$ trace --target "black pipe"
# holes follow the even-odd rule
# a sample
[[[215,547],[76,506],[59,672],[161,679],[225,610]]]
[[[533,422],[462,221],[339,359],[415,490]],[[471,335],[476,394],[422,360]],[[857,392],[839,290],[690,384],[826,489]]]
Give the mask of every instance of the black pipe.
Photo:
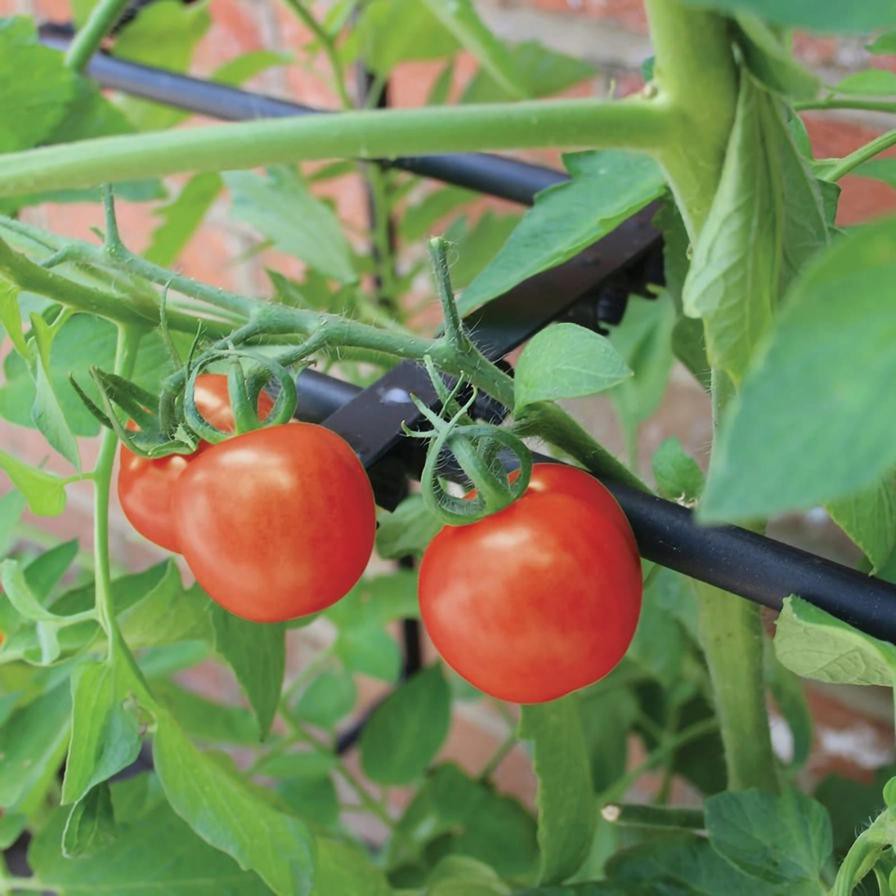
[[[896,585],[736,526],[699,526],[689,509],[609,479],[601,479],[618,501],[632,524],[642,556],[651,561],[779,611],[783,598],[793,593],[875,637],[896,643]],[[300,411],[311,403],[319,420],[326,418],[325,409],[335,412],[350,397],[360,394],[361,388],[306,369],[297,378]],[[558,462],[537,454],[537,461]],[[419,475],[419,468],[407,470],[410,475]]]
[[[115,58],[103,53],[96,53],[90,61],[85,72],[100,85],[187,111],[227,121],[239,121],[326,113],[330,111],[253,93],[236,88]],[[465,153],[408,157],[381,161],[385,165],[525,205],[531,205],[537,192],[568,179],[564,172],[510,158],[484,153]],[[61,50],[67,49],[71,39],[71,29],[65,26],[45,25],[40,28],[41,39],[45,45]]]

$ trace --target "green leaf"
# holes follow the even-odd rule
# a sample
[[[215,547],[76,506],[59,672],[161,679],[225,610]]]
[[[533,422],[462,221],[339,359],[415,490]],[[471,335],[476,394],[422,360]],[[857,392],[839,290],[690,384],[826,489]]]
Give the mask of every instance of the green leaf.
[[[623,687],[615,688],[603,687],[586,689],[576,694],[580,704],[580,713],[591,772],[593,788],[598,793],[609,787],[625,773],[628,756],[629,735],[639,711],[638,703],[629,689]]]
[[[831,820],[835,856],[843,856],[853,844],[857,832],[868,826],[869,820],[877,817],[885,807],[881,789],[894,769],[890,766],[877,771],[874,781],[866,783],[834,773],[828,774],[819,782],[813,795],[827,810]]]
[[[573,154],[563,157],[573,182],[552,187],[537,195],[534,207],[528,211],[498,254],[464,291],[458,304],[462,314],[466,314],[505,292],[523,280],[547,269],[557,266],[614,229],[620,223],[659,196],[665,190],[662,172],[651,159],[643,155],[616,150]]]
[[[50,370],[50,348],[53,339],[58,330],[55,326],[51,328],[40,315],[32,314],[32,330],[38,350],[34,365],[35,396],[31,411],[32,420],[53,448],[69,461],[76,469],[80,469],[80,460],[77,442],[68,424],[49,376]]]
[[[784,666],[799,675],[829,683],[892,686],[896,667],[896,646],[870,637],[801,599],[792,596],[785,599],[783,608],[777,619],[774,643],[776,656]]]
[[[46,888],[65,896],[96,896],[127,893],[131,896],[268,896],[271,891],[255,874],[241,871],[232,859],[203,841],[158,797],[142,793],[135,809],[126,805],[126,795],[134,786],[155,779],[145,775],[111,786],[111,793],[116,819],[115,839],[95,851],[70,858],[64,856],[61,845],[68,813],[65,809],[56,811],[31,844],[28,856],[29,864]]]
[[[389,865],[395,867],[427,863],[432,855],[461,855],[486,863],[501,875],[512,878],[529,878],[537,861],[538,853],[535,822],[531,814],[514,798],[497,793],[488,783],[470,777],[454,764],[448,763],[433,769],[398,822],[395,836],[390,843]]]
[[[111,322],[90,314],[78,313],[67,319],[53,339],[50,351],[50,380],[71,431],[77,436],[92,436],[98,433],[99,425],[70,384],[69,377],[74,376],[85,391],[94,401],[98,401],[98,393],[89,375],[89,367],[94,366],[110,371],[114,364],[116,329]],[[0,387],[0,415],[17,424],[34,427],[30,409],[34,401],[34,387],[30,371],[20,357],[10,354],[5,361],[5,380]],[[138,385],[155,394],[159,391],[161,382],[172,370],[169,354],[158,332],[154,331],[141,339],[135,372],[132,378]],[[190,337],[174,333],[172,338],[186,349],[190,348]]]
[[[624,886],[623,893],[627,896],[646,894],[661,896],[760,896],[783,896],[782,890],[744,874],[715,851],[707,840],[689,835],[673,835],[615,853],[608,864],[607,871],[610,881]]]
[[[357,690],[353,677],[345,672],[325,671],[311,681],[295,705],[295,712],[297,716],[312,724],[325,728],[331,728],[354,708],[357,701]]]
[[[454,36],[460,45],[474,56],[481,66],[503,90],[507,91],[513,98],[522,99],[528,95],[514,57],[503,42],[494,36],[478,15],[472,0],[425,0],[426,6]]]
[[[645,300],[635,297],[630,298],[622,323],[611,332],[610,339],[634,375],[620,383],[609,393],[629,439],[633,441],[638,426],[655,412],[666,390],[673,362],[672,334],[675,323],[675,309],[669,296],[664,291],[655,300]]]
[[[794,790],[787,790],[779,795],[752,790],[728,792],[709,797],[705,804],[706,826],[712,845],[720,854],[743,872],[768,883],[795,888],[814,882],[815,890],[806,888],[806,892],[817,892],[822,871],[831,854],[832,840],[830,821],[824,807],[810,798]]]
[[[471,858],[462,856],[448,856],[440,861],[430,875],[423,896],[509,896],[511,891],[490,866]]]
[[[517,73],[517,79],[526,96],[532,98],[544,97],[556,94],[584,80],[592,78],[597,74],[595,68],[584,60],[558,52],[536,41],[528,41],[514,45],[508,45],[507,50]],[[460,100],[464,103],[479,103],[507,101],[518,97],[506,90],[484,69],[479,68],[468,83]]]
[[[37,598],[45,605],[54,588],[62,578],[77,555],[80,546],[76,538],[72,540],[58,544],[31,560],[24,568],[24,578],[28,587]]]
[[[541,851],[539,883],[561,882],[572,875],[582,864],[589,852],[595,828],[596,812],[589,761],[577,697],[571,695],[548,703],[522,706],[519,736],[533,741],[533,763],[538,782],[538,841]]]
[[[325,777],[339,764],[339,759],[334,753],[316,749],[310,749],[299,752],[291,752],[270,755],[261,762],[258,767],[258,772],[271,777],[283,779],[292,778],[305,778],[312,779]]]
[[[466,216],[459,217],[445,232],[443,237],[452,243],[451,275],[452,283],[456,290],[462,290],[483,270],[505,243],[521,219],[520,214],[498,214],[487,208],[470,226]]]
[[[865,47],[870,53],[880,55],[892,55],[896,54],[896,31],[889,31],[880,35],[870,44]]]
[[[196,584],[189,589],[184,588],[178,567],[172,558],[163,563],[164,572],[161,579],[132,606],[120,613],[119,622],[123,636],[131,649],[147,647],[189,639],[212,640],[212,630],[209,617],[210,603],[204,592]]]
[[[789,764],[790,769],[794,770],[802,768],[809,758],[813,742],[813,721],[806,697],[802,680],[778,660],[771,641],[763,641],[765,673],[768,687],[781,714],[784,718],[791,733],[792,741],[792,757]]]
[[[874,68],[854,73],[841,80],[832,90],[841,93],[868,95],[896,95],[896,73],[887,70]]]
[[[16,711],[0,730],[0,756],[4,757],[0,765],[0,807],[13,812],[19,811],[27,815],[43,801],[45,787],[53,781],[62,761],[68,739],[70,704],[69,689],[62,683]]]
[[[683,291],[683,307],[688,316],[704,318],[708,357],[713,366],[720,367],[739,384],[758,343],[769,329],[784,290],[812,253],[827,242],[827,226],[820,191],[786,124],[781,104],[746,75],[742,79],[734,127],[729,142],[719,187],[695,248]]]
[[[415,0],[374,0],[368,2],[341,51],[344,62],[362,58],[367,66],[378,75],[386,77],[397,64],[405,61],[438,59],[451,55],[460,47],[457,39],[436,16],[430,7]]]
[[[74,98],[68,104],[64,115],[51,132],[40,142],[47,145],[78,141],[96,137],[133,133],[134,129],[124,114],[103,95],[97,85],[82,77],[75,79]],[[10,211],[26,206],[44,203],[99,202],[101,198],[99,187],[87,187],[45,191],[40,193],[23,195],[0,201],[0,206]],[[166,193],[161,181],[155,178],[121,182],[115,187],[116,197],[123,200],[139,202],[164,198]]]
[[[871,565],[871,573],[875,572],[883,566],[896,548],[896,474],[890,473],[879,483],[861,492],[829,503],[826,509],[834,521],[863,552]]]
[[[557,323],[536,334],[525,347],[516,364],[514,382],[515,410],[518,413],[531,403],[592,395],[613,387],[633,374],[615,348],[604,336],[572,323]]]
[[[440,666],[436,664],[422,670],[403,683],[378,706],[364,727],[360,741],[362,769],[369,778],[379,783],[392,785],[409,783],[422,774],[435,756],[447,736],[450,720],[450,691]]]
[[[387,682],[396,682],[401,668],[401,655],[395,640],[379,626],[367,625],[365,626],[352,626],[340,632],[334,647],[334,652],[351,671]]]
[[[169,681],[155,681],[153,685],[153,694],[175,718],[189,736],[195,739],[216,743],[258,745],[258,728],[256,720],[249,712],[239,707],[221,704],[206,699]]]
[[[67,859],[94,853],[113,842],[116,836],[114,814],[109,786],[105,782],[96,786],[73,806],[66,821],[62,839],[62,852]]]
[[[399,559],[410,556],[421,555],[431,540],[442,529],[442,522],[427,508],[420,494],[412,494],[403,500],[394,511],[390,512],[382,510],[378,511],[378,525],[376,535],[376,550],[382,559]]]
[[[228,663],[247,697],[258,722],[261,739],[266,737],[277,711],[285,666],[285,628],[279,624],[261,624],[248,621],[232,615],[216,604],[212,604],[211,610],[216,652]]]
[[[223,187],[220,175],[214,172],[205,172],[193,176],[183,187],[177,197],[168,204],[154,211],[163,221],[153,232],[150,244],[144,254],[145,259],[162,266],[170,266],[175,262],[201,223]]]
[[[702,491],[704,483],[704,474],[695,460],[685,452],[681,443],[675,436],[664,440],[652,458],[652,467],[659,494],[668,499],[690,504],[696,502]]]
[[[116,665],[89,662],[79,667],[72,680],[72,728],[61,798],[61,804],[70,804],[83,799],[91,789],[133,763],[141,747],[140,726],[134,711],[125,705],[128,696],[124,672]]]
[[[51,662],[57,658],[58,652],[47,658],[48,645],[44,643],[45,634],[40,631],[41,626],[52,628],[58,642],[54,648],[63,653],[72,653],[82,649],[101,633],[94,618],[73,624],[71,618],[77,614],[91,615],[95,602],[94,587],[90,584],[67,591],[52,603],[52,611],[58,615],[55,622],[46,622],[18,631],[3,644],[4,655],[12,653],[34,663]],[[127,575],[114,579],[112,583],[112,601],[118,617],[150,591],[163,575],[164,565],[160,564],[136,574]]]
[[[847,32],[858,33],[871,31],[878,28],[896,25],[896,10],[890,0],[864,0],[860,3],[840,4],[821,2],[814,0],[684,0],[685,5],[716,10],[726,13],[746,12],[779,25],[801,27],[824,32]]]
[[[153,752],[157,773],[173,810],[184,819],[202,839],[229,855],[245,870],[255,871],[278,896],[305,896],[310,893],[313,874],[313,842],[303,823],[278,810],[225,766],[198,751],[173,719],[163,715],[158,719]]]
[[[775,29],[756,16],[746,13],[735,16],[740,33],[739,44],[744,54],[747,65],[754,77],[770,90],[797,99],[810,99],[817,94],[820,84],[819,78],[795,59],[788,44]]]
[[[776,327],[723,419],[713,455],[701,510],[704,520],[751,519],[850,496],[878,482],[896,463],[896,414],[888,411],[889,386],[896,380],[896,356],[891,349],[896,339],[896,309],[885,286],[896,278],[896,221],[885,220],[844,235],[805,269],[789,293]]]
[[[15,532],[25,508],[25,499],[20,490],[13,489],[0,497],[0,557],[6,556],[10,543],[15,536]],[[0,468],[2,468],[4,455],[0,452]]]
[[[331,776],[326,775],[317,777],[305,776],[288,779],[276,784],[276,792],[282,803],[294,815],[309,822],[317,830],[340,831],[340,808],[339,797]]]
[[[312,194],[294,169],[282,165],[269,169],[267,176],[246,172],[225,172],[223,177],[231,195],[232,215],[250,224],[273,243],[279,249],[304,261],[328,276],[347,283],[356,281],[357,277],[352,265],[350,250],[337,218],[330,208]]]
[[[0,281],[0,324],[5,330],[17,353],[26,360],[30,360],[32,356],[31,348],[27,343],[23,330],[21,313],[18,300],[20,292],[19,286],[9,282]]]
[[[338,634],[332,649],[349,670],[393,683],[397,679],[401,666],[401,656],[395,640],[383,627],[388,623],[398,619],[419,617],[419,608],[416,597],[416,575],[411,572],[403,570],[387,575],[365,578],[344,598],[326,611],[326,616],[337,626]]]
[[[18,561],[8,559],[0,562],[0,581],[6,596],[19,614],[26,619],[38,622],[63,623],[72,621],[66,617],[50,611],[42,604],[30,586]]]
[[[212,24],[207,3],[184,5],[176,0],[160,0],[153,3],[123,29],[115,40],[113,52],[116,57],[176,72],[186,72],[196,46]],[[121,108],[139,130],[158,130],[173,126],[184,114],[170,107],[139,99],[127,98],[121,102]]]
[[[416,242],[426,236],[434,235],[434,228],[440,221],[457,208],[474,200],[478,194],[473,191],[453,186],[447,186],[428,192],[421,201],[407,208],[397,225],[400,238],[408,242]]]
[[[292,54],[262,49],[247,52],[232,59],[217,68],[211,78],[214,82],[230,85],[239,85],[244,83],[272,68],[288,65],[296,61]]]
[[[881,181],[891,186],[896,187],[896,158],[888,157],[884,158],[875,158],[863,163],[851,172],[853,176],[864,177]]]
[[[66,504],[65,482],[55,475],[30,467],[11,455],[0,451],[0,467],[26,500],[31,511],[38,516],[57,516],[64,511]]]
[[[359,848],[351,844],[332,839],[320,837],[316,842],[317,868],[312,896],[376,896],[390,896],[393,892],[383,874]]]
[[[68,105],[74,98],[76,77],[64,66],[62,54],[39,43],[34,22],[24,17],[0,19],[0,80],[4,84],[3,115],[0,125],[0,152],[4,153],[32,147],[45,140],[64,116]]]

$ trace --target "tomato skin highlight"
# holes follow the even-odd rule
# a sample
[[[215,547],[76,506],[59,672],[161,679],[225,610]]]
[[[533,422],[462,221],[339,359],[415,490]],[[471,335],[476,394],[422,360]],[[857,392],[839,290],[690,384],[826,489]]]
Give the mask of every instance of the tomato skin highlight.
[[[174,514],[181,551],[199,583],[213,599],[235,615],[257,622],[279,622],[320,611],[343,597],[361,577],[372,551],[376,526],[375,502],[369,479],[357,456],[343,439],[326,428],[311,423],[291,423],[249,432],[205,449],[181,474],[174,489]]]
[[[456,672],[486,694],[515,703],[539,703],[557,698],[601,679],[619,663],[633,638],[641,609],[642,583],[640,560],[631,526],[610,492],[587,472],[558,464],[535,464],[527,493],[508,507],[471,525],[443,528],[426,549],[420,570],[418,595],[423,623],[436,649]]]
[[[135,530],[152,542],[173,552],[180,552],[172,513],[173,485],[187,466],[209,443],[202,441],[193,455],[171,455],[157,459],[147,459],[134,454],[123,444],[120,449],[117,489],[120,504],[126,517]],[[208,421],[222,431],[233,432],[235,425],[228,392],[226,376],[215,374],[203,374],[197,377],[194,394],[197,408]],[[275,403],[266,392],[261,392],[258,401],[259,417],[267,416]]]

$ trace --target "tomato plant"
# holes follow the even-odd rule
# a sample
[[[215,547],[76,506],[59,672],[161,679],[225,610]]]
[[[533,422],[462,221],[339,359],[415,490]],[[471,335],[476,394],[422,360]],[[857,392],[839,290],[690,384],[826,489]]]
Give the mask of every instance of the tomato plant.
[[[895,225],[892,213],[860,226],[858,178],[894,186],[894,95],[894,2],[808,3],[801,0],[667,0],[548,12],[469,0],[290,0],[258,30],[293,42],[229,57],[248,12],[219,4],[86,0],[71,4],[71,27],[18,16],[0,19],[0,324],[2,328],[0,552],[0,892],[216,894],[299,896],[643,896],[896,894],[896,819],[889,749],[865,751],[861,781],[820,774],[829,737],[813,736],[817,704],[893,687],[896,564]],[[609,91],[592,64],[553,48],[574,31],[595,58],[604,48],[603,16],[623,9],[640,28],[612,47]],[[796,518],[815,533],[822,518],[851,569],[776,545],[766,533]],[[109,514],[117,455],[119,501],[137,533],[175,553],[147,567],[138,538]],[[562,171],[482,153],[563,150]],[[547,43],[505,40],[487,24],[536,22]],[[818,149],[852,140],[847,110],[876,135],[834,159]],[[260,76],[303,93],[277,100],[234,88]],[[289,114],[288,101],[330,95],[333,115]],[[784,555],[803,576],[768,584]],[[189,109],[228,119],[181,126]],[[641,75],[625,61],[643,47]],[[403,108],[387,108],[393,82]]]
[[[641,567],[631,527],[614,499],[600,483],[582,471],[557,465],[535,464],[527,491],[510,506],[471,525],[445,527],[427,547],[420,569],[420,610],[427,631],[444,661],[480,690],[497,698],[520,703],[535,703],[557,698],[601,679],[619,663],[633,638],[641,605]]]
[[[191,456],[174,454],[155,460],[138,456],[122,444],[119,454],[119,468],[117,480],[117,493],[122,509],[129,521],[140,534],[157,544],[172,551],[179,550],[172,507],[174,483],[190,462]],[[210,424],[222,430],[232,431],[235,424],[229,402],[226,377],[218,374],[203,374],[197,379],[195,398],[199,410]],[[263,418],[270,412],[274,401],[265,393],[261,393],[258,402],[258,414]],[[208,444],[200,441],[196,451],[202,451]]]

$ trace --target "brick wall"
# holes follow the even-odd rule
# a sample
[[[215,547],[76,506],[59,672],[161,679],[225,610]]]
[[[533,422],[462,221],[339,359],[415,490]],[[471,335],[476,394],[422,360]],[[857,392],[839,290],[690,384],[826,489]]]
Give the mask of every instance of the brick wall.
[[[642,86],[639,65],[650,53],[642,4],[638,0],[476,0],[481,14],[500,36],[513,40],[539,39],[550,46],[593,62],[599,74],[573,91],[580,95],[626,94]],[[283,5],[270,0],[210,0],[214,25],[202,42],[193,69],[201,77],[226,60],[250,50],[264,48],[300,53],[308,35]],[[264,293],[266,265],[296,275],[296,262],[268,252],[247,263],[234,263],[251,244],[245,232],[227,216],[219,204],[178,264],[186,274],[239,291]],[[856,768],[889,746],[888,730],[879,704],[871,699],[861,721],[838,708],[836,692],[814,695],[819,712],[819,767],[841,755]],[[702,452],[710,439],[707,400],[686,375],[675,374],[667,401],[644,431],[643,461],[667,434],[676,434],[694,452]],[[812,114],[805,118],[817,155],[843,155],[887,128],[881,117],[867,114]],[[252,89],[317,105],[335,107],[335,97],[326,82],[326,67],[321,59],[301,60],[302,64],[269,71],[249,85]],[[831,83],[869,63],[860,40],[840,41],[798,35],[796,43],[801,58]],[[465,709],[456,726],[449,751],[476,767],[503,736],[504,722],[485,711]],[[840,218],[845,225],[896,210],[896,191],[853,177],[845,178]],[[27,219],[62,233],[91,240],[90,228],[101,223],[97,208],[83,204],[29,209]],[[439,67],[414,63],[399,67],[391,87],[396,105],[421,104]],[[43,527],[65,537],[80,536],[85,547],[90,543],[89,490],[72,487],[70,509],[59,519],[39,522]],[[130,567],[145,565],[161,553],[140,539],[127,526],[115,508],[113,546],[117,562]],[[827,527],[800,518],[778,534],[810,544],[813,549],[838,554],[845,549]],[[621,440],[607,402],[595,401],[576,406],[589,428],[610,446],[621,450]],[[137,251],[146,244],[155,220],[146,206],[121,206],[122,230],[129,245]],[[0,423],[0,444],[33,463],[45,457],[44,443],[32,432]],[[29,13],[40,19],[68,20],[67,0],[0,0],[0,14]],[[355,179],[348,178],[326,187],[347,220],[361,226],[365,218],[362,194]],[[501,768],[501,783],[522,793],[531,794],[531,779],[520,756]],[[208,670],[192,683],[220,694],[228,689]],[[457,66],[458,89],[475,68],[469,59]],[[299,664],[306,645],[296,643],[293,664]],[[556,162],[556,153],[532,153],[533,158]]]

